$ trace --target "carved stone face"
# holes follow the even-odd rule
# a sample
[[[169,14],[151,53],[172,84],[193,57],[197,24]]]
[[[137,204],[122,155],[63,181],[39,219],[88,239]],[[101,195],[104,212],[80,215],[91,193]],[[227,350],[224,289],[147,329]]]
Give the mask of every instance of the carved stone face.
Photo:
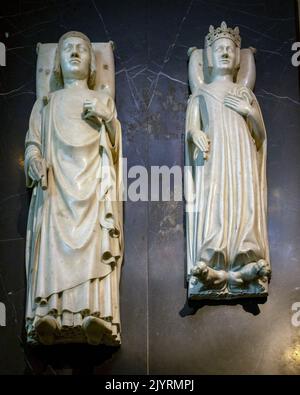
[[[235,68],[236,56],[236,48],[234,43],[231,39],[227,38],[221,38],[217,40],[212,44],[212,61],[214,72],[217,74],[231,74]]]
[[[64,79],[87,79],[89,75],[90,69],[91,57],[89,45],[86,41],[79,37],[68,37],[63,41],[60,52],[60,60],[62,73]]]

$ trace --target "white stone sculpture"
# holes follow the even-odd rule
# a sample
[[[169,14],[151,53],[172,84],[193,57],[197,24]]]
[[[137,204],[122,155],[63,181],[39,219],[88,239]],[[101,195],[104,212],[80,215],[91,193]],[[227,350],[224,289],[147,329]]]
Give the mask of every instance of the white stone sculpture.
[[[27,228],[26,254],[27,286],[26,325],[28,343],[45,344],[78,342],[82,343],[116,345],[120,344],[119,283],[123,251],[123,227],[121,195],[122,177],[121,159],[122,155],[121,127],[117,117],[114,101],[114,66],[112,42],[92,44],[84,34],[77,32],[68,32],[61,37],[58,44],[39,44],[37,67],[37,99],[31,114],[29,128],[26,136],[25,169],[27,186],[33,188]]]
[[[238,27],[231,29],[224,22],[216,29],[211,25],[205,40],[204,51],[193,47],[189,51],[189,80],[192,94],[189,99],[186,118],[185,163],[186,230],[187,234],[187,266],[188,298],[193,299],[227,299],[245,297],[265,297],[268,293],[268,284],[271,274],[266,220],[267,208],[266,165],[266,131],[258,102],[252,91],[255,81],[254,48],[240,50],[241,40]]]

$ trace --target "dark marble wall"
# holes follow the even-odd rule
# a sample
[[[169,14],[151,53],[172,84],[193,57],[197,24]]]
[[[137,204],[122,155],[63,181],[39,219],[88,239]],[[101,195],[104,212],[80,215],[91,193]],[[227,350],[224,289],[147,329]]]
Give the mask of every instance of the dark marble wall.
[[[300,373],[300,329],[291,324],[292,304],[300,300],[300,176],[300,113],[298,69],[291,65],[291,44],[298,40],[295,2],[291,0],[155,0],[27,1],[19,0],[0,5],[1,41],[7,45],[7,66],[0,68],[0,282],[0,302],[5,303],[7,315],[6,327],[0,327],[0,374],[78,374],[82,373],[135,374],[157,373],[186,374],[238,373],[279,374]],[[104,347],[69,346],[30,349],[24,344],[23,321],[25,297],[24,257],[26,220],[30,195],[26,189],[23,171],[23,145],[29,117],[35,98],[35,82],[36,42],[55,42],[67,30],[82,30],[94,41],[114,40],[116,44],[116,80],[118,113],[123,127],[124,156],[128,158],[128,166],[142,164],[148,168],[152,165],[183,165],[183,137],[186,102],[189,94],[187,82],[187,49],[191,46],[201,46],[209,24],[219,24],[224,19],[231,25],[239,25],[245,47],[257,47],[257,76],[256,93],[264,114],[268,135],[269,232],[273,272],[268,301],[257,306],[256,301],[186,305],[185,270],[184,213],[183,202],[125,202],[126,251],[121,286],[123,341],[121,349],[114,351]]]

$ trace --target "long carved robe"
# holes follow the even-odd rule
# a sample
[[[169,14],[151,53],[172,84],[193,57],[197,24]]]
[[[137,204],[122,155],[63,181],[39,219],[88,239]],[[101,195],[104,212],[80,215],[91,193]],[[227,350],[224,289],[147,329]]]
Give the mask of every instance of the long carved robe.
[[[118,344],[120,340],[119,289],[120,268],[123,252],[121,186],[122,176],[121,161],[122,153],[120,124],[117,119],[113,101],[109,96],[89,90],[84,91],[75,89],[63,89],[50,95],[48,104],[44,105],[42,100],[37,100],[32,111],[29,128],[26,138],[25,169],[28,187],[33,187],[33,191],[28,220],[26,252],[26,261],[28,288],[26,316],[28,339],[33,341],[37,339],[34,325],[38,318],[50,314],[56,317],[61,329],[58,341],[85,341],[81,329],[83,318],[92,315],[106,320],[108,331],[102,342],[108,344]],[[104,123],[100,130],[82,118],[83,100],[95,98],[103,102],[108,108],[112,115],[111,125],[115,128],[115,142],[113,147]],[[36,156],[45,158],[48,168],[48,189],[43,191],[40,184],[33,183],[28,174],[28,169],[31,159]]]
[[[269,262],[269,256],[266,221],[267,204],[266,199],[266,176],[265,172],[266,158],[266,138],[260,147],[256,146],[251,124],[244,119],[241,115],[224,105],[224,97],[229,93],[242,96],[256,107],[261,117],[259,106],[253,93],[247,88],[232,83],[230,88],[226,85],[219,84],[218,89],[212,84],[204,85],[195,93],[191,96],[188,106],[186,122],[185,171],[186,222],[187,236],[187,267],[188,275],[197,262],[202,261],[216,270],[237,271],[250,262],[256,262],[261,258]],[[195,150],[195,146],[188,139],[188,133],[192,130],[204,130],[211,142],[208,160],[204,160],[202,155]],[[254,289],[244,289],[244,293],[255,293]]]

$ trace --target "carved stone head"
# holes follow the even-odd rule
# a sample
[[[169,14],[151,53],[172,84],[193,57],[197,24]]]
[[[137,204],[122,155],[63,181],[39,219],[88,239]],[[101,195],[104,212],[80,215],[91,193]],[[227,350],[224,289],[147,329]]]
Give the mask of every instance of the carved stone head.
[[[211,49],[212,51],[211,57],[212,55],[212,66],[214,73],[219,74],[233,73],[236,67],[236,47],[234,43],[231,39],[227,38],[221,38],[213,42]]]
[[[82,33],[74,31],[70,31],[60,38],[56,52],[54,66],[54,74],[58,84],[62,86],[64,79],[79,79],[81,80],[86,79],[90,89],[93,89],[95,83],[96,71],[96,66],[95,55],[89,38]]]
[[[222,22],[221,26],[216,29],[210,25],[209,32],[205,38],[205,49],[207,60],[207,65],[210,72],[216,75],[235,74],[239,68],[240,64],[240,50],[241,40],[238,27],[233,29],[228,27],[226,23]]]

